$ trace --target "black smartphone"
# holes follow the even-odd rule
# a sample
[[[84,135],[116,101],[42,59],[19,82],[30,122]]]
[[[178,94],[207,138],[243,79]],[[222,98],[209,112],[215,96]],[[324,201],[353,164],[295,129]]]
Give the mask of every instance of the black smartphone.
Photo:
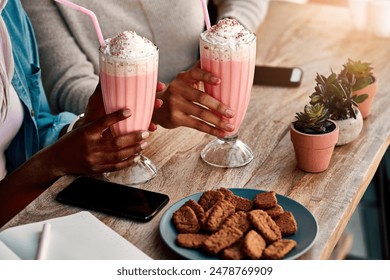
[[[119,216],[145,222],[153,218],[169,201],[169,197],[165,194],[150,191],[106,181],[101,180],[89,177],[78,177],[56,196],[57,201],[66,204]]]
[[[262,66],[256,65],[255,69],[254,82],[255,85],[277,86],[284,87],[298,87],[300,84],[302,79],[303,73],[302,69],[298,67],[282,67],[266,66]]]

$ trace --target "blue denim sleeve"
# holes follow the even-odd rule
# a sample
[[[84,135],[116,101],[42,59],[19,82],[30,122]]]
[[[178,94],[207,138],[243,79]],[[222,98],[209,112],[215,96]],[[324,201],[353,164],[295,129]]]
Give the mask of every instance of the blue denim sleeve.
[[[29,77],[29,90],[32,97],[31,102],[32,110],[37,113],[34,117],[38,131],[40,149],[52,144],[58,139],[62,129],[67,125],[73,121],[77,117],[73,113],[67,112],[63,112],[57,115],[53,115],[50,110],[49,104],[45,95],[42,83],[41,76],[41,71],[39,67],[33,66],[34,70],[32,75]],[[40,98],[33,98],[37,96]]]
[[[21,157],[17,162],[19,163],[27,159],[40,149],[53,143],[57,140],[62,129],[77,117],[73,114],[68,112],[57,115],[53,115],[50,110],[49,104],[44,91],[41,79],[41,72],[39,66],[39,61],[38,50],[32,26],[19,0],[8,1],[1,15],[6,24],[12,45],[15,65],[14,77],[12,83],[19,97],[24,105],[25,111],[24,121],[22,129],[23,133],[17,134],[21,139],[15,139],[14,143],[18,143],[19,147],[9,147],[15,151],[20,150]]]
[[[37,119],[37,123],[39,134],[41,148],[45,147],[54,143],[58,140],[60,134],[63,128],[74,120],[77,117],[73,114],[68,112],[64,112],[57,115],[53,115],[49,113],[41,113],[39,118]]]

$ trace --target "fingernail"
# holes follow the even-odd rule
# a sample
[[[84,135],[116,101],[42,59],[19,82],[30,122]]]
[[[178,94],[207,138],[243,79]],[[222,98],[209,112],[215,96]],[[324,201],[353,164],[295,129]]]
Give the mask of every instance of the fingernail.
[[[232,109],[228,108],[227,110],[226,108],[225,115],[228,117],[234,117],[234,113]]]
[[[124,109],[123,112],[123,116],[127,117],[131,116],[131,110],[129,109]]]
[[[225,125],[225,129],[229,131],[233,131],[234,129],[234,125],[233,125],[229,123]]]
[[[134,159],[134,161],[136,164],[139,160],[140,162],[140,155],[136,156]]]
[[[148,145],[148,143],[146,142],[142,142],[144,143],[141,143],[140,147],[142,150],[146,148]]]
[[[212,76],[210,80],[211,80],[212,83],[219,84],[221,82],[220,78],[219,78]]]
[[[143,131],[141,135],[142,139],[145,139],[149,137],[150,133],[148,131],[144,131],[144,133]]]

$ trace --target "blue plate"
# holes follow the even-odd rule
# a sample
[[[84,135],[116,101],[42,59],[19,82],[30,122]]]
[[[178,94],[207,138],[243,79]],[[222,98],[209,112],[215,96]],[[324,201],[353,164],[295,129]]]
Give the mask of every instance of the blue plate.
[[[285,238],[296,240],[297,246],[283,259],[295,259],[301,256],[311,248],[317,238],[318,230],[318,225],[315,218],[308,209],[296,201],[282,195],[277,194],[278,203],[283,207],[285,211],[291,211],[295,217],[298,227],[297,233]],[[194,260],[204,260],[221,259],[217,256],[209,255],[199,250],[183,248],[177,245],[175,241],[178,233],[172,221],[172,214],[181,207],[184,203],[190,199],[198,201],[202,193],[197,193],[180,200],[167,209],[161,218],[159,227],[162,238],[169,247],[178,254],[187,259]],[[231,188],[230,190],[237,195],[248,199],[253,200],[256,195],[265,191],[261,190],[251,189]]]

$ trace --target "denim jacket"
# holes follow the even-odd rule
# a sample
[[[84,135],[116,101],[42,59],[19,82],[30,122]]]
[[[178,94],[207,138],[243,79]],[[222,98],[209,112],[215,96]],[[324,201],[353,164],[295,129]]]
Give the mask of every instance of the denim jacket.
[[[41,71],[39,65],[38,51],[32,26],[19,0],[9,0],[1,14],[2,17],[7,27],[12,46],[12,51],[14,59],[14,73],[12,81],[13,86],[23,104],[24,114],[24,119],[23,124],[17,135],[12,142],[6,152],[7,167],[8,173],[10,173],[28,159],[35,153],[41,149],[55,142],[58,138],[63,127],[73,121],[76,117],[75,115],[67,112],[61,113],[58,115],[51,115],[50,108],[43,87],[41,79]]]

